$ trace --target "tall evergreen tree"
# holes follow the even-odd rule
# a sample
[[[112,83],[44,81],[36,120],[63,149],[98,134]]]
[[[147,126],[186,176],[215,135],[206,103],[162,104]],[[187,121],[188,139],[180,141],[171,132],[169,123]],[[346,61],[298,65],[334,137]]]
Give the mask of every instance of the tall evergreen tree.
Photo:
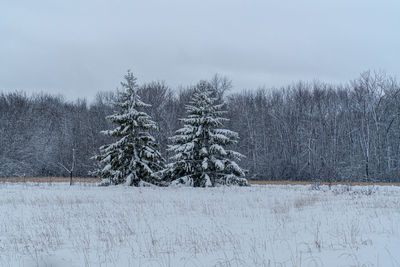
[[[180,183],[196,187],[203,187],[214,186],[220,184],[229,185],[233,184],[240,185],[247,185],[247,180],[243,178],[245,175],[244,170],[240,168],[236,162],[243,157],[240,153],[227,149],[225,147],[236,143],[238,139],[238,134],[232,131],[220,128],[227,119],[222,117],[226,112],[222,110],[224,104],[216,104],[216,94],[211,89],[211,85],[207,82],[200,82],[196,87],[189,105],[186,106],[187,117],[180,120],[184,123],[184,127],[176,131],[176,135],[170,138],[173,143],[168,150],[176,154],[171,158],[174,162],[169,165],[165,176],[174,184]]]
[[[150,116],[142,110],[150,105],[143,103],[137,93],[138,88],[136,78],[129,70],[125,77],[125,81],[121,82],[122,90],[118,92],[117,101],[113,102],[114,107],[118,110],[115,114],[106,117],[108,120],[118,125],[115,129],[103,131],[105,135],[117,138],[116,142],[100,147],[100,154],[94,158],[99,161],[101,168],[94,173],[102,178],[104,182],[108,182],[112,184],[125,184],[135,186],[139,186],[147,183],[156,184],[160,184],[160,180],[155,173],[163,169],[164,161],[157,148],[156,141],[149,131],[157,128],[155,122],[151,120]]]

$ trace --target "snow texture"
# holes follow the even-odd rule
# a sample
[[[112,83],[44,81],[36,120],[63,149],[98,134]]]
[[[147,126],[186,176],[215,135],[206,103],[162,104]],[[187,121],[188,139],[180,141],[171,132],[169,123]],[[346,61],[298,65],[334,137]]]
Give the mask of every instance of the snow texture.
[[[186,105],[186,117],[180,120],[184,123],[184,127],[176,131],[176,135],[170,138],[174,145],[169,145],[169,151],[176,154],[170,158],[173,161],[163,173],[164,179],[174,184],[181,183],[197,187],[206,187],[224,184],[235,185],[247,185],[247,181],[244,177],[246,172],[234,161],[238,161],[244,156],[237,152],[226,149],[225,147],[237,143],[238,139],[237,133],[226,129],[221,129],[226,118],[220,117],[226,112],[221,110],[224,104],[216,104],[215,92],[210,89],[212,87],[206,82],[202,82],[197,85],[189,105]]]
[[[349,187],[345,186],[321,187],[314,189],[310,186],[269,185],[265,186],[200,188],[176,187],[133,187],[127,186],[99,187],[94,185],[78,184],[71,187],[66,184],[18,184],[0,183],[0,266],[149,266],[400,266],[400,188],[385,186],[367,187]]]
[[[136,83],[136,79],[130,71],[125,76],[125,82],[120,83],[124,89],[118,93],[118,101],[113,103],[118,110],[115,114],[108,116],[107,119],[114,123],[119,125],[115,129],[103,131],[104,134],[118,139],[113,143],[100,147],[100,155],[93,157],[100,162],[100,167],[93,174],[102,178],[105,184],[123,184],[139,186],[142,181],[149,183],[160,184],[161,182],[156,173],[164,168],[164,160],[158,150],[158,146],[154,138],[148,131],[157,129],[155,122],[151,120],[150,116],[144,112],[138,111],[150,105],[143,103],[137,93],[138,87]]]

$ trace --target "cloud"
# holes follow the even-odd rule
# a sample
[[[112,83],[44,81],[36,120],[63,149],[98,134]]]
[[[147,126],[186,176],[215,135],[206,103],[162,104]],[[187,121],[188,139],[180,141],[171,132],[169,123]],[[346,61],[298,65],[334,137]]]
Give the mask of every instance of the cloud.
[[[246,1],[238,0],[204,1],[162,0],[139,1],[81,1],[1,1],[0,11],[0,90],[24,89],[31,92],[39,90],[65,94],[68,98],[85,97],[92,98],[98,90],[114,90],[128,67],[133,69],[141,81],[164,80],[174,88],[209,77],[216,72],[227,75],[232,79],[237,88],[254,88],[261,85],[278,86],[301,79],[305,80],[318,78],[330,81],[344,82],[355,77],[366,69],[383,69],[396,76],[400,71],[400,55],[397,50],[400,45],[398,12],[400,5],[398,1],[375,1],[355,0],[319,1],[315,0],[297,1]]]

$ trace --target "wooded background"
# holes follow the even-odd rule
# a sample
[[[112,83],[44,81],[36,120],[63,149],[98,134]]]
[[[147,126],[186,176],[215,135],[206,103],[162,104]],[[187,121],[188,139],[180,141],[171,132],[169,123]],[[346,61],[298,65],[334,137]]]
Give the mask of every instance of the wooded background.
[[[400,85],[394,78],[382,73],[367,72],[360,74],[360,77],[343,85],[336,85],[320,82],[299,82],[283,88],[262,88],[234,93],[230,92],[231,83],[229,79],[216,75],[209,82],[226,102],[227,117],[231,120],[224,126],[239,133],[240,141],[233,149],[245,155],[240,165],[248,170],[248,179],[312,181],[375,181],[400,182]],[[29,96],[23,92],[17,91],[10,93],[0,93],[0,177],[25,176],[65,176],[69,175],[60,165],[71,166],[72,150],[75,149],[75,176],[88,176],[89,171],[94,170],[96,162],[90,158],[97,153],[100,146],[113,141],[99,132],[113,127],[104,117],[114,112],[109,102],[114,98],[115,92],[99,92],[93,102],[89,103],[85,100],[67,101],[64,97],[40,93]],[[160,144],[160,151],[166,159],[170,156],[166,150],[169,140],[176,130],[182,126],[179,119],[185,116],[185,106],[188,102],[193,91],[191,86],[177,90],[170,89],[164,82],[152,82],[141,86],[139,92],[144,102],[153,105],[147,111],[158,125],[159,129],[153,133]]]

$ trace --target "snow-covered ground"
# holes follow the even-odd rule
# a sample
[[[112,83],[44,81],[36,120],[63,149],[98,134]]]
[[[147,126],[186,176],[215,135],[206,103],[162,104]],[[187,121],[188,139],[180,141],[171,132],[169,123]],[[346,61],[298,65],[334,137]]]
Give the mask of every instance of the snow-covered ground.
[[[336,186],[329,190],[326,186],[315,191],[309,186],[274,185],[261,186],[199,189],[189,188],[159,188],[103,187],[87,184],[77,184],[71,187],[66,184],[20,184],[0,183],[0,266],[201,266],[400,266],[400,187],[358,187]]]

